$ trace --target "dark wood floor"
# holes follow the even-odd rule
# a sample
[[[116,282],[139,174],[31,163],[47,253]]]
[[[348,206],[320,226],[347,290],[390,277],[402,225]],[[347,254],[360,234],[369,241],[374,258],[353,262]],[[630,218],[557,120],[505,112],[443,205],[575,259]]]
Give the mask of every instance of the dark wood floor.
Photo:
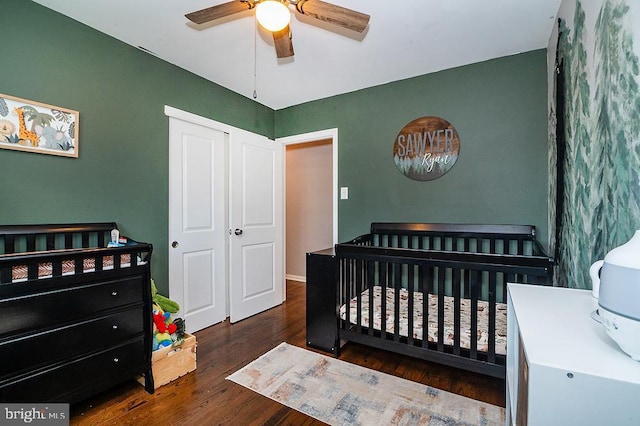
[[[318,425],[322,423],[224,379],[230,374],[284,341],[305,348],[305,289],[303,283],[287,282],[287,301],[280,306],[232,325],[227,321],[195,333],[197,340],[197,367],[196,371],[157,389],[154,395],[147,394],[137,382],[133,381],[71,407],[71,424],[84,425],[112,424],[151,425],[163,426],[177,424],[200,425]],[[342,360],[364,366],[455,393],[504,407],[505,399],[504,380],[495,379],[355,344],[348,343],[340,356]]]

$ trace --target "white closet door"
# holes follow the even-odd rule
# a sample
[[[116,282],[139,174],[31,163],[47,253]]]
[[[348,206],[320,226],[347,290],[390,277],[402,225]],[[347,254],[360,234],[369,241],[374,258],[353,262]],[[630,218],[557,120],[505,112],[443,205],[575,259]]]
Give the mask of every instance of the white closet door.
[[[177,316],[184,317],[187,331],[194,332],[224,320],[227,312],[226,275],[227,258],[226,253],[226,151],[225,147],[227,136],[224,132],[170,117],[169,170],[169,296],[180,304],[181,310]]]
[[[265,137],[238,130],[231,135],[229,144],[230,156],[230,288],[230,321],[235,322],[280,304],[284,301],[283,216],[283,145]]]

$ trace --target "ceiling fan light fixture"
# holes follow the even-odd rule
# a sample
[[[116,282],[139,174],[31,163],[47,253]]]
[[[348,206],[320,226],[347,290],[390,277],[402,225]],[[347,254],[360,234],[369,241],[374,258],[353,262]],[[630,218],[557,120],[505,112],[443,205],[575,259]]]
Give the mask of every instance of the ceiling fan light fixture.
[[[290,11],[285,4],[277,0],[264,0],[256,5],[256,17],[259,23],[266,29],[272,32],[276,32],[282,30],[289,24],[291,17]]]

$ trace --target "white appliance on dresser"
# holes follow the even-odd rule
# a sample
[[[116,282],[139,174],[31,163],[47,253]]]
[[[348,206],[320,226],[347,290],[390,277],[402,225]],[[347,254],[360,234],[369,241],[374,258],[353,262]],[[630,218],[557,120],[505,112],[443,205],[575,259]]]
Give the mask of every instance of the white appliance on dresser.
[[[601,324],[590,317],[597,306],[597,300],[593,298],[589,290],[570,289],[519,284],[508,284],[508,329],[506,385],[507,389],[506,403],[507,425],[527,426],[576,425],[640,425],[640,364],[625,354],[607,334]]]

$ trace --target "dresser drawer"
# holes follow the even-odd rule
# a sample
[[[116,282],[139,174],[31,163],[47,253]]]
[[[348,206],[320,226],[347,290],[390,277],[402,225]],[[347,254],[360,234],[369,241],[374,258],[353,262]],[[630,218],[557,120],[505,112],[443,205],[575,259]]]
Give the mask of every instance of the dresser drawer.
[[[106,281],[88,285],[66,287],[61,289],[40,293],[0,300],[0,310],[2,317],[0,324],[0,339],[10,334],[15,335],[26,331],[47,328],[55,324],[61,324],[91,316],[99,315],[101,311],[135,303],[143,303],[143,289],[145,284],[143,276],[135,276],[121,279]]]
[[[115,348],[51,368],[14,381],[4,382],[0,385],[0,399],[4,402],[77,402],[87,395],[93,394],[145,372],[145,362],[144,339],[141,337],[135,340],[131,340]]]
[[[50,365],[63,360],[111,347],[130,338],[140,335],[144,332],[144,323],[143,310],[139,307],[91,319],[63,327],[46,330],[17,339],[0,341],[0,359],[5,360],[0,365],[0,379],[19,374],[24,370],[41,368],[46,365]]]

